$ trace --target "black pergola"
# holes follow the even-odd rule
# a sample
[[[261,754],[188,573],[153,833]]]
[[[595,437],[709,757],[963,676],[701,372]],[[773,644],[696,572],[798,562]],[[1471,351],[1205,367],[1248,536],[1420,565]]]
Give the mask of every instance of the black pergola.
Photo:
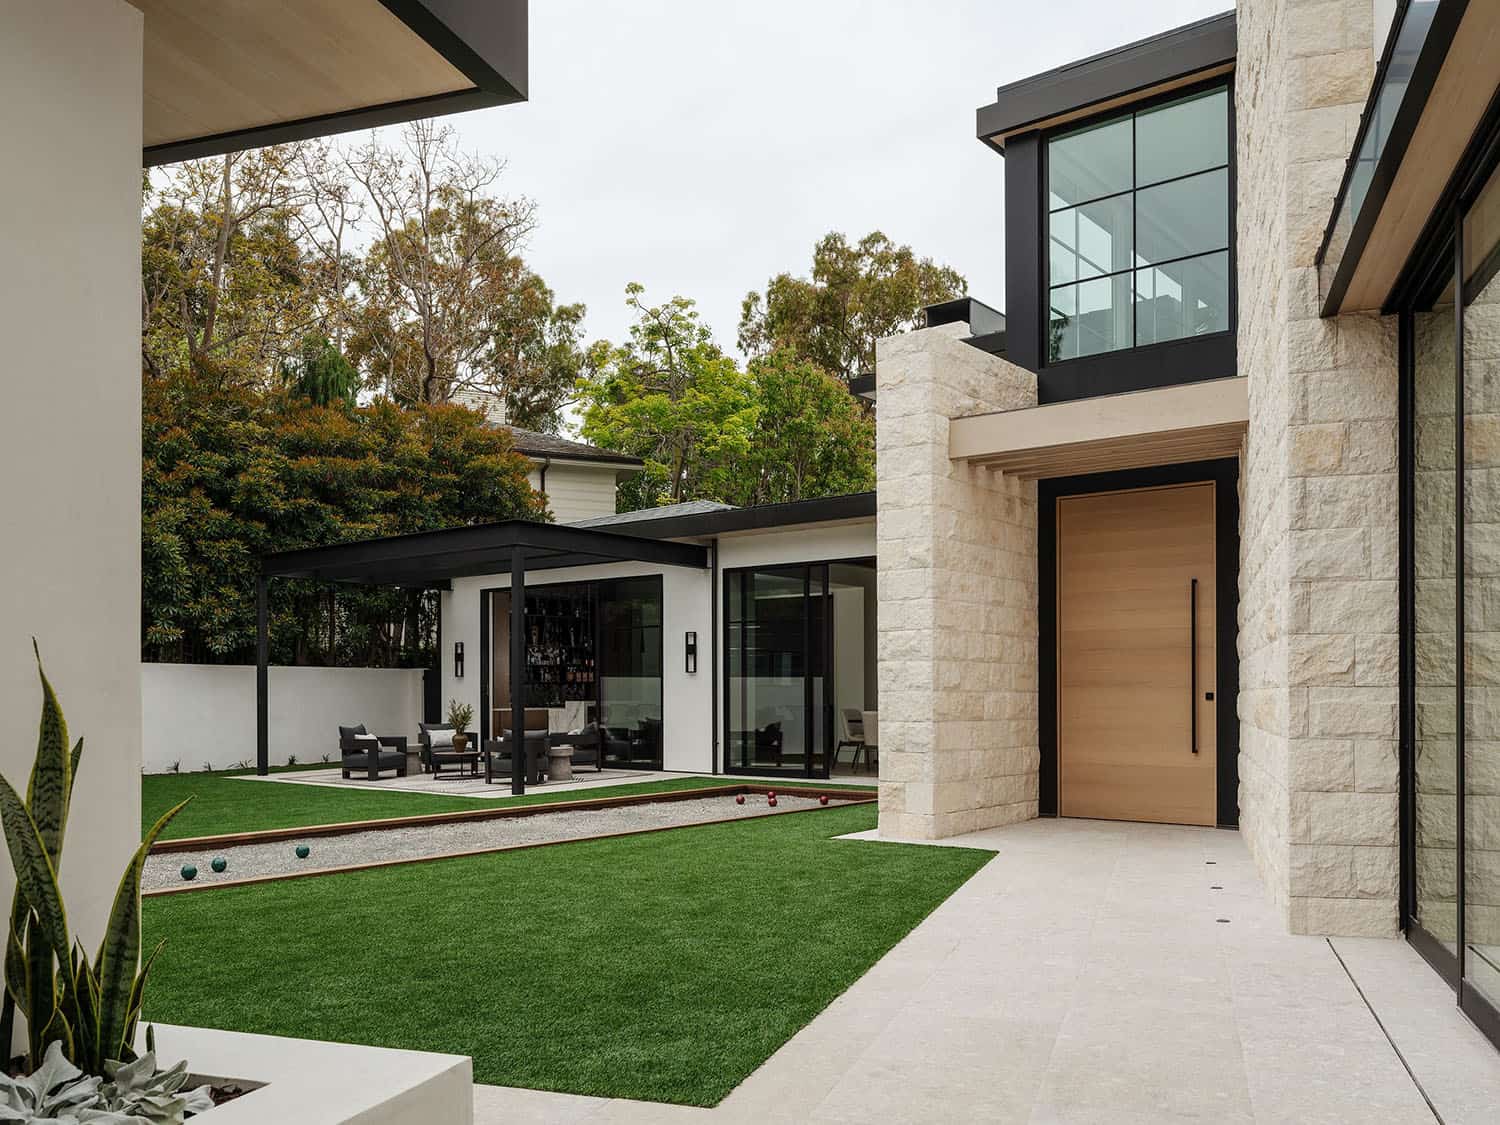
[[[264,556],[257,586],[257,772],[264,776],[269,770],[268,717],[269,618],[268,593],[271,578],[299,578],[342,583],[442,590],[451,588],[451,579],[492,574],[511,575],[510,633],[511,731],[525,731],[525,579],[528,571],[627,561],[707,570],[709,549],[698,545],[600,530],[511,519],[500,523],[388,537],[339,545],[274,553]],[[512,758],[512,793],[525,792],[525,755],[518,732]]]

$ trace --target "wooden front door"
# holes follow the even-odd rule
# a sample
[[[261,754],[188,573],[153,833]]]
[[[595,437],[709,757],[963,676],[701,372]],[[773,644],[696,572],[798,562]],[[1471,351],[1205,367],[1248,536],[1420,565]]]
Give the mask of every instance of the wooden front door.
[[[1058,742],[1059,810],[1065,816],[1210,825],[1216,821],[1216,733],[1215,485],[1203,483],[1059,498],[1057,502]]]

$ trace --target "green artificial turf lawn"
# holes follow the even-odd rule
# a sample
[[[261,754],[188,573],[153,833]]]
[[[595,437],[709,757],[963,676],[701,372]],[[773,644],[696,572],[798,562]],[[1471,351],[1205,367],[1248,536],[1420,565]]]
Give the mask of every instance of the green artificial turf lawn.
[[[713,1106],[987,861],[991,853],[965,849],[838,841],[829,837],[875,826],[876,809],[862,805],[604,840],[147,899],[145,945],[168,942],[152,971],[143,1014],[154,1021],[471,1055],[475,1082]]]
[[[687,777],[628,784],[614,784],[563,791],[542,790],[519,797],[483,799],[409,792],[268,783],[242,780],[237,776],[249,771],[211,772],[143,775],[142,780],[143,831],[171,807],[190,796],[194,800],[169,824],[162,838],[171,839],[478,809],[696,788],[715,783],[715,779]],[[717,778],[717,782],[733,784],[734,778]]]

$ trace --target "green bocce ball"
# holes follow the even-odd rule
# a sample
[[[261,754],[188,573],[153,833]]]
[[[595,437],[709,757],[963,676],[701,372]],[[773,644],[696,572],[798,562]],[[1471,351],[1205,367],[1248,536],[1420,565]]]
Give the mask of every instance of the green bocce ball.
[[[211,868],[216,873],[223,873],[227,868],[227,860],[222,857],[214,857],[211,861]]]
[[[310,847],[306,845],[298,845],[295,850],[296,856],[300,859],[306,859],[310,853]]]
[[[196,878],[198,871],[194,865],[188,864],[180,868],[180,873],[183,880],[190,881]]]

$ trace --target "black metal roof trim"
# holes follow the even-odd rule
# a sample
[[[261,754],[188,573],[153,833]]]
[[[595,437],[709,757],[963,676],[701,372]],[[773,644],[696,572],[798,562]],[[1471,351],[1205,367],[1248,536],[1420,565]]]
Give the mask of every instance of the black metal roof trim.
[[[343,544],[272,553],[262,557],[262,574],[268,577],[292,577],[386,585],[433,586],[451,578],[509,572],[515,551],[522,551],[528,569],[546,569],[602,562],[635,561],[700,569],[708,567],[707,550],[700,546],[595,529],[511,519],[500,523],[405,534]]]
[[[1006,314],[972,297],[964,296],[923,307],[924,323],[928,328],[953,323],[965,323],[976,336],[1005,331],[1006,325]]]
[[[665,538],[698,538],[743,531],[765,530],[812,524],[874,518],[876,511],[876,493],[871,491],[832,497],[811,499],[650,520],[631,526],[637,534]]]
[[[1444,0],[1438,5],[1382,150],[1323,301],[1320,314],[1325,317],[1336,314],[1359,263],[1460,24],[1467,7],[1467,0]],[[1390,29],[1370,90],[1315,261],[1320,272],[1335,235],[1343,206],[1358,164],[1358,156],[1374,118],[1373,111],[1384,85],[1410,0],[1401,0]]]
[[[989,354],[1003,356],[1006,350],[1006,332],[1002,330],[994,332],[968,337],[963,342]]]
[[[1234,62],[1236,55],[1236,24],[1233,10],[1143,39],[998,88],[995,102],[976,110],[976,135],[987,143],[996,134],[1012,132],[1106,101]]]
[[[362,130],[527,100],[528,0],[379,0],[389,10],[476,86],[472,89],[454,91],[144,147],[142,153],[143,167],[155,166],[352,131]]]
[[[876,376],[872,373],[857,376],[849,380],[848,389],[851,394],[863,398],[874,398],[876,391]]]

